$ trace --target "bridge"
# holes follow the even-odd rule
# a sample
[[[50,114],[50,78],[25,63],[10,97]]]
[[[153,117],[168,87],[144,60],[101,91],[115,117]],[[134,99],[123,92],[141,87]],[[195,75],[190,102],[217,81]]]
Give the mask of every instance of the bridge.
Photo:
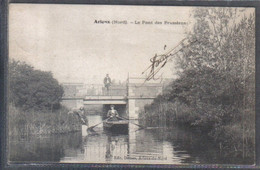
[[[110,104],[127,104],[127,100],[126,96],[87,96],[83,99],[83,103],[84,105],[97,104],[103,104],[101,105]]]
[[[151,104],[156,96],[162,93],[163,87],[165,85],[162,80],[155,80],[144,83],[145,78],[128,77],[126,83],[119,84],[115,84],[111,86],[109,92],[106,91],[103,84],[94,84],[72,83],[66,83],[62,84],[65,92],[61,103],[67,107],[72,108],[78,108],[82,106],[86,108],[92,105],[103,105],[103,111],[106,112],[111,104],[114,104],[119,113],[123,116],[128,117],[132,119],[138,119],[138,114],[143,111],[146,104]]]

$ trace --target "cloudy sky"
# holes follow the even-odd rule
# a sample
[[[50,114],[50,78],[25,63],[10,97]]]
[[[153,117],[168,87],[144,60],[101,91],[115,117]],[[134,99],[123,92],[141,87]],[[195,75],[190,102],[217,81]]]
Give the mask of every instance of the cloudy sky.
[[[191,8],[183,7],[162,7],[140,6],[116,6],[94,5],[54,5],[48,4],[44,5],[26,4],[11,4],[9,10],[9,57],[18,60],[24,61],[38,69],[52,72],[55,78],[62,82],[101,83],[106,73],[109,73],[112,79],[125,81],[129,72],[131,76],[141,76],[142,71],[150,64],[149,59],[156,54],[161,54],[173,47],[185,37],[185,25],[160,25],[130,24],[130,22],[141,21],[147,21],[190,22],[189,16]],[[164,77],[172,77],[174,74],[173,66],[174,62],[170,62],[162,71]],[[127,20],[128,24],[94,24],[95,20],[123,21]],[[167,45],[166,50],[164,50],[164,45]]]

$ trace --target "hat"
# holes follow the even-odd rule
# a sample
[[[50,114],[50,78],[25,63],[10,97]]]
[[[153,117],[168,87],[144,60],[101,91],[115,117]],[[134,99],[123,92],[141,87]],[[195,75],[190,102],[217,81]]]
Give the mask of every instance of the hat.
[[[114,105],[110,105],[110,107],[116,107]]]

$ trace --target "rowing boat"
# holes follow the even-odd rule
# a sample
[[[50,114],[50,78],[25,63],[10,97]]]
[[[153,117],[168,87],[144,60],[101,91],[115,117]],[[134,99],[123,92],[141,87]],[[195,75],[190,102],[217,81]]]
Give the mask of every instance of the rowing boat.
[[[128,127],[129,121],[127,120],[107,120],[103,122],[103,126],[105,130],[108,130],[114,132],[120,133],[124,132],[128,132]]]

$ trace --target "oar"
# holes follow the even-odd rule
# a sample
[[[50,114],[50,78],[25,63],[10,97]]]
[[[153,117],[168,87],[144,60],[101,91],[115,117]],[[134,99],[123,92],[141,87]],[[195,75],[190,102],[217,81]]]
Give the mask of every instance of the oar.
[[[109,119],[108,117],[107,119],[106,119],[99,123],[88,128],[87,130],[88,130],[92,129],[105,121]]]
[[[131,123],[142,128],[147,128],[143,126],[132,122],[128,119],[123,117],[118,117],[124,119],[125,119],[129,121],[129,123]]]

